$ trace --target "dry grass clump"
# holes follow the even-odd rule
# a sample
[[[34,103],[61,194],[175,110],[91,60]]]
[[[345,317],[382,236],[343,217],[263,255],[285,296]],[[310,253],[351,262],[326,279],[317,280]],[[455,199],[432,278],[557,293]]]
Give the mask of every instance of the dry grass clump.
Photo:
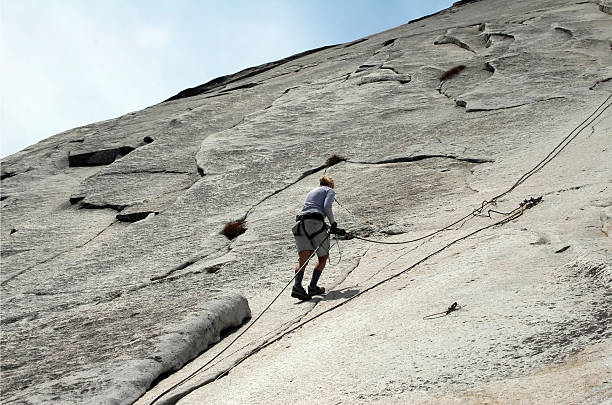
[[[343,161],[346,161],[346,158],[341,157],[336,154],[334,154],[328,158],[325,163],[326,167],[330,167]]]
[[[220,233],[227,237],[227,238],[231,240],[242,234],[247,231],[246,224],[246,219],[242,218],[237,220],[228,222]]]
[[[458,65],[443,73],[439,78],[440,82],[441,81],[445,80],[455,75],[465,69],[466,65]]]

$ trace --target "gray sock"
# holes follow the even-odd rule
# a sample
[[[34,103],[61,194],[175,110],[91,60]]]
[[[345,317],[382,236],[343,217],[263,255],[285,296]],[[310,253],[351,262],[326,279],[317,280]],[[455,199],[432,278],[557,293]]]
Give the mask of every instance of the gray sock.
[[[304,269],[303,269],[295,274],[295,281],[294,285],[297,287],[301,287],[304,274]]]
[[[310,283],[310,287],[314,287],[313,288],[317,286],[317,283],[322,273],[322,271],[316,270],[317,269],[313,270],[312,278]]]

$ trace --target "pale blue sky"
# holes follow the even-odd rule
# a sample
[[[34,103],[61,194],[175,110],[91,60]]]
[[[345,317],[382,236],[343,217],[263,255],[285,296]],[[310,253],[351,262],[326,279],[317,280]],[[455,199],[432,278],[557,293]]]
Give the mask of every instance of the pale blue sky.
[[[0,156],[5,157],[54,134],[82,125],[111,118],[155,104],[188,87],[193,87],[219,76],[317,47],[350,41],[403,24],[411,20],[449,7],[454,1],[440,0],[417,1],[413,0],[267,0],[251,1],[171,0],[0,0]]]

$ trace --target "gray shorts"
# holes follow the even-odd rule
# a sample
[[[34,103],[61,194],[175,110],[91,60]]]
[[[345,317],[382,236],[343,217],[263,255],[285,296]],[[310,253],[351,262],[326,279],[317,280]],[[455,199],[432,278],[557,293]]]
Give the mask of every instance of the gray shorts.
[[[307,250],[314,251],[320,244],[320,246],[316,253],[318,257],[324,256],[329,254],[330,244],[327,231],[323,231],[314,236],[311,241],[305,234],[304,230],[300,225],[299,221],[293,226],[292,230],[296,242],[297,248],[299,252]],[[322,221],[314,219],[305,219],[303,222],[307,233],[311,235],[319,231],[324,224]]]

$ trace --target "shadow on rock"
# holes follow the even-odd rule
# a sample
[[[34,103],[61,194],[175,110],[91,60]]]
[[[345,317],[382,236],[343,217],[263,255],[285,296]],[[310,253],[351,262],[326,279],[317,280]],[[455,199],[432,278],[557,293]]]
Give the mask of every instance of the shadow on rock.
[[[352,288],[346,288],[344,289],[331,291],[324,296],[323,299],[327,301],[332,300],[347,299],[352,297],[360,292],[360,290]]]

